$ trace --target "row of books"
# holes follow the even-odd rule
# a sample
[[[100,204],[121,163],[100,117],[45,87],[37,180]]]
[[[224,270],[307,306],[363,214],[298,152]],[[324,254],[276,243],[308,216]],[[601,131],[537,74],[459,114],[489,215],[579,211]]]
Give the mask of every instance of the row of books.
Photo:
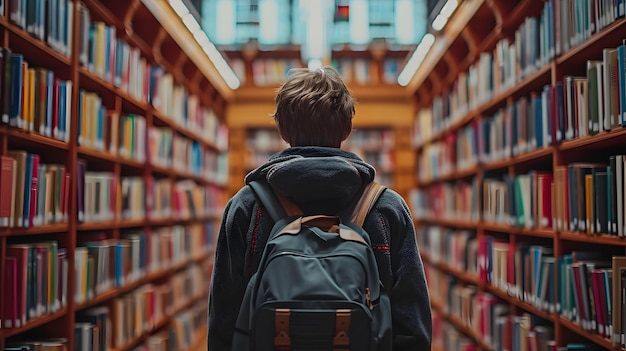
[[[68,142],[70,134],[70,122],[71,100],[73,85],[72,81],[62,79],[56,76],[54,72],[45,68],[30,66],[21,53],[16,53],[8,48],[0,48],[0,82],[2,89],[0,96],[0,109],[2,113],[2,122],[11,126],[63,141]]]
[[[525,242],[513,242],[490,236],[477,236],[467,231],[428,227],[421,230],[418,240],[422,251],[428,252],[429,262],[435,264],[444,263],[451,269],[462,271],[475,276],[478,280],[550,314],[558,314],[577,324],[583,329],[611,340],[617,346],[624,346],[626,323],[622,301],[626,294],[626,258],[602,251],[578,250],[567,252],[557,257],[554,256],[552,247]],[[445,287],[440,279],[433,278],[429,286],[440,294]],[[439,274],[436,270],[428,274],[434,275]]]
[[[604,163],[601,158],[593,162],[575,162],[555,167],[553,171],[531,171],[525,174],[510,175],[486,174],[480,187],[475,180],[469,181],[461,180],[436,184],[424,189],[415,189],[410,196],[415,218],[424,220],[432,218],[465,220],[467,222],[476,222],[480,219],[486,223],[494,223],[530,229],[547,229],[562,232],[571,232],[589,234],[606,234],[620,237],[626,235],[626,209],[624,193],[626,189],[624,165],[625,159],[623,155],[610,155]],[[478,193],[479,188],[481,196],[480,207]]]
[[[219,213],[224,200],[219,187],[213,184],[201,185],[192,180],[181,180],[173,182],[169,179],[151,178],[146,179],[142,176],[124,176],[119,178],[112,172],[103,172],[86,171],[87,165],[82,160],[77,163],[78,171],[77,198],[77,213],[79,222],[92,223],[110,221],[114,219],[123,220],[137,220],[145,218],[148,213],[155,218],[190,219],[199,219]]]
[[[114,338],[112,345],[116,347],[121,347],[128,342],[139,337],[145,332],[153,330],[164,318],[171,316],[185,306],[187,302],[201,297],[205,294],[204,285],[206,280],[201,270],[197,269],[191,274],[192,267],[174,276],[169,281],[156,285],[150,284],[144,285],[133,291],[116,298],[113,303],[114,321],[112,321]]]
[[[156,351],[179,350],[191,350],[201,339],[205,335],[198,333],[204,331],[203,327],[208,311],[208,302],[201,302],[195,307],[173,315],[170,323],[160,331],[147,337],[139,346],[134,347],[132,351]],[[81,351],[107,351],[113,348],[113,339],[114,325],[112,321],[111,311],[108,306],[98,306],[77,313],[74,331],[74,350]],[[55,339],[33,340],[20,341],[16,340],[9,341],[5,344],[4,351],[68,351],[68,345],[66,337]]]
[[[421,138],[428,139],[429,135],[441,132],[474,108],[483,104],[534,73],[562,53],[579,44],[617,19],[624,16],[620,6],[613,1],[595,0],[583,3],[568,3],[558,0],[545,1],[541,14],[536,17],[527,17],[515,32],[514,40],[503,39],[498,42],[494,50],[481,53],[479,59],[464,72],[459,73],[451,91],[446,91],[440,96],[435,97],[429,113],[432,117],[420,124],[420,133],[424,133]]]
[[[263,58],[265,59],[257,58],[252,63],[252,80],[255,86],[270,86],[282,84],[285,80],[290,69],[304,67],[300,59]],[[245,80],[245,71],[243,73]]]
[[[557,299],[557,289],[561,295],[571,290],[569,285],[558,286],[556,282],[556,268],[558,264],[552,253],[552,248],[536,244],[522,243],[515,244],[490,236],[477,237],[472,231],[445,229],[438,227],[429,227],[423,232],[424,238],[419,240],[423,248],[428,250],[432,263],[446,263],[448,267],[473,275],[481,281],[501,290],[518,299],[528,303],[540,310],[550,313],[563,313],[565,300]]]
[[[598,117],[604,114],[597,110],[604,104],[597,104],[594,113],[590,101],[598,101],[599,97],[593,94],[593,89],[587,90],[587,79],[583,77],[566,76],[554,85],[545,85],[542,91],[533,91],[527,96],[523,96],[516,100],[508,99],[505,106],[499,109],[492,115],[475,119],[466,126],[447,134],[444,140],[426,145],[419,159],[424,167],[422,178],[426,180],[436,179],[456,171],[462,171],[474,168],[478,165],[503,160],[549,146],[561,141],[598,133]],[[423,121],[432,118],[426,113],[419,113],[417,124],[425,125]],[[611,122],[604,128],[608,130],[619,125]],[[596,116],[591,119],[587,116]],[[595,100],[589,97],[593,95]]]
[[[412,206],[412,214],[415,219],[420,220],[435,218],[443,220],[451,220],[462,221],[467,223],[478,222],[480,215],[480,209],[478,205],[478,199],[480,186],[476,178],[468,180],[458,180],[454,182],[437,183],[427,188],[414,189],[410,192],[409,199]]]
[[[66,223],[68,219],[70,179],[69,173],[64,165],[56,164],[45,164],[41,162],[39,155],[20,150],[10,150],[7,156],[0,156],[0,178],[1,182],[0,191],[0,226],[9,227],[32,227],[55,223]]]
[[[488,292],[480,291],[476,285],[466,284],[431,267],[427,269],[429,278],[438,282],[439,289],[436,296],[442,296],[437,302],[442,305],[434,311],[433,324],[433,330],[434,344],[440,344],[444,350],[480,350],[483,344],[494,350],[539,350],[552,351],[556,345],[554,333],[554,326],[549,322],[529,313],[514,314],[509,303]],[[470,335],[461,334],[444,316],[450,316],[469,331]]]
[[[2,328],[18,328],[23,326],[29,321],[48,314],[58,311],[67,305],[68,289],[68,257],[66,248],[60,248],[57,241],[16,244],[7,244],[6,249],[6,255],[4,265],[4,278],[2,294],[2,315],[0,316]]]
[[[381,83],[386,84],[396,84],[398,75],[402,64],[402,59],[386,58],[382,60],[382,72],[380,72],[379,64],[378,60],[365,58],[334,58],[330,64],[338,70],[347,84],[354,83],[360,85],[377,84]]]
[[[73,21],[73,2],[68,0],[52,0],[48,2],[43,2],[35,0],[9,0],[9,18],[11,22],[18,26],[48,45],[52,48],[65,56],[70,57],[72,45]],[[2,6],[2,13],[4,16],[4,6]]]
[[[75,302],[80,304],[90,300],[114,288],[122,287],[154,273],[162,272],[190,260],[202,258],[212,249],[214,241],[212,223],[193,224],[193,225],[156,228],[148,235],[143,232],[132,232],[123,234],[120,239],[94,238],[99,240],[91,240],[82,242],[76,247],[75,262],[76,285]]]
[[[532,229],[553,229],[552,200],[552,190],[553,177],[552,172],[532,171],[527,174],[514,175],[505,175],[503,180],[496,178],[487,178],[483,180],[482,215],[483,220],[489,223],[496,223]]]
[[[208,311],[208,302],[201,302],[192,309],[180,312],[173,316],[171,323],[161,331],[148,337],[141,345],[132,349],[136,351],[190,350],[197,343],[198,331],[202,331]],[[75,351],[106,351],[113,347],[113,328],[111,312],[107,306],[100,306],[77,313],[77,322],[75,326]]]
[[[120,116],[102,106],[101,99],[97,94],[81,90],[79,100],[78,144],[99,151],[104,151],[114,155],[140,162],[149,161],[151,164],[165,168],[173,167],[174,170],[214,180],[223,178],[223,173],[227,171],[226,165],[216,159],[227,157],[221,153],[207,150],[199,141],[189,139],[176,133],[173,129],[166,127],[147,126],[145,117],[133,114],[124,114]],[[212,178],[206,175],[213,174]]]
[[[117,31],[115,26],[101,21],[93,21],[89,9],[81,3],[79,12],[80,22],[80,38],[79,61],[81,65],[103,79],[127,92],[136,99],[143,102],[148,102],[163,115],[171,119],[174,123],[191,132],[197,133],[199,138],[212,143],[221,144],[220,138],[225,138],[222,134],[226,132],[224,128],[220,128],[218,119],[213,110],[201,104],[200,97],[187,91],[185,87],[176,83],[172,74],[160,66],[152,65],[142,56],[139,48],[133,46],[126,42]]]

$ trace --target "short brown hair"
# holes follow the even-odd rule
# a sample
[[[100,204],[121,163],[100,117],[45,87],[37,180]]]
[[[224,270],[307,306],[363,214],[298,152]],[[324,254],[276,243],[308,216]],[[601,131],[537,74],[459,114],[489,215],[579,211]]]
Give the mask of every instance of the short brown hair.
[[[328,67],[312,70],[305,68],[291,69],[287,80],[278,91],[276,98],[276,112],[272,115],[284,139],[292,146],[313,146],[340,147],[341,143],[349,134],[352,128],[352,119],[355,113],[354,99],[338,73],[335,69]]]

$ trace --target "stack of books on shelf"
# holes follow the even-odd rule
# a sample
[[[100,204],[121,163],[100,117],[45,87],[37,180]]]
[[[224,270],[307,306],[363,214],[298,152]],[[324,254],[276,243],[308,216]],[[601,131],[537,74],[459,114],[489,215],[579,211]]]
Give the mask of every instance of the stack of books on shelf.
[[[466,43],[470,59],[452,56],[464,50],[452,47],[450,57],[438,59],[438,64],[451,70],[442,82],[442,73],[426,74],[424,86],[418,88],[413,142],[419,163],[417,187],[409,198],[418,229],[417,238],[425,263],[435,314],[435,346],[447,350],[587,350],[624,348],[626,281],[624,274],[626,223],[624,157],[618,149],[625,146],[626,86],[625,43],[619,34],[626,26],[623,2],[601,2],[527,1],[497,5],[479,4],[478,17],[457,12],[455,16],[467,16],[466,35],[439,45]],[[495,34],[478,47],[472,36],[492,15]],[[430,92],[429,80],[439,81],[441,89]],[[450,62],[458,63],[459,68],[451,68]]]
[[[0,222],[0,326],[0,350],[117,350],[196,350],[206,334],[207,302],[217,228],[226,198],[228,129],[223,119],[229,91],[201,65],[211,65],[207,57],[190,58],[176,38],[194,39],[167,2],[107,2],[96,0],[0,1]],[[168,27],[158,13],[170,14]],[[173,27],[180,31],[175,37],[167,32]]]

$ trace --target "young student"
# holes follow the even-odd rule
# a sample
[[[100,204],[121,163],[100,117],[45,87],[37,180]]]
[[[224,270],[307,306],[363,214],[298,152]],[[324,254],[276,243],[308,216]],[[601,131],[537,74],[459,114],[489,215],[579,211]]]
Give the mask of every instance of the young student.
[[[352,129],[352,119],[355,113],[354,100],[337,71],[331,68],[321,68],[313,71],[305,68],[292,70],[287,80],[277,93],[274,118],[280,134],[290,147],[270,157],[268,162],[249,173],[245,179],[246,184],[257,179],[265,179],[278,192],[294,201],[306,213],[336,213],[347,207],[375,177],[375,169],[353,153],[340,149],[341,143],[348,138]],[[391,300],[393,351],[431,350],[432,326],[430,300],[421,259],[416,242],[414,225],[407,205],[403,198],[391,189],[386,189],[366,218],[363,227],[368,232],[377,261],[381,280]],[[274,223],[258,202],[249,186],[244,186],[228,202],[225,208],[217,242],[209,302],[208,350],[213,351],[230,350],[235,326],[245,289],[251,276],[255,273],[270,231]],[[373,237],[372,233],[387,233],[383,237]]]

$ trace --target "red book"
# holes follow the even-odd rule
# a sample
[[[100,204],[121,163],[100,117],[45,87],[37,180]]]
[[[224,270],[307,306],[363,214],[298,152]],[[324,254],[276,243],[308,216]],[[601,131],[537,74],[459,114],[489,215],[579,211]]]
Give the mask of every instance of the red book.
[[[26,323],[27,309],[27,299],[26,301],[28,278],[29,252],[29,246],[25,244],[7,245],[7,257],[15,257],[17,266],[16,267],[17,274],[16,283],[16,296],[15,300],[16,310],[16,318],[13,322],[13,327],[18,328],[22,326]]]
[[[18,296],[17,288],[18,289],[17,281],[18,277],[17,266],[17,257],[7,256],[5,260],[5,272],[3,294],[1,322],[2,321],[2,328],[12,328],[16,327],[15,322],[18,318],[17,312],[18,308],[16,299]]]
[[[595,306],[596,316],[596,329],[598,333],[603,336],[605,335],[605,326],[608,326],[605,315],[605,302],[604,295],[606,290],[603,283],[603,272],[599,269],[595,269],[591,268],[591,278],[593,297]]]
[[[10,223],[11,213],[11,201],[13,194],[13,190],[14,186],[13,181],[13,173],[14,161],[11,157],[5,156],[0,156],[0,227],[8,227]]]
[[[40,156],[32,153],[31,182],[31,191],[29,209],[29,214],[28,227],[34,227],[34,218],[36,214],[37,210],[38,198],[38,190],[39,182],[38,178],[39,168],[39,164]]]

